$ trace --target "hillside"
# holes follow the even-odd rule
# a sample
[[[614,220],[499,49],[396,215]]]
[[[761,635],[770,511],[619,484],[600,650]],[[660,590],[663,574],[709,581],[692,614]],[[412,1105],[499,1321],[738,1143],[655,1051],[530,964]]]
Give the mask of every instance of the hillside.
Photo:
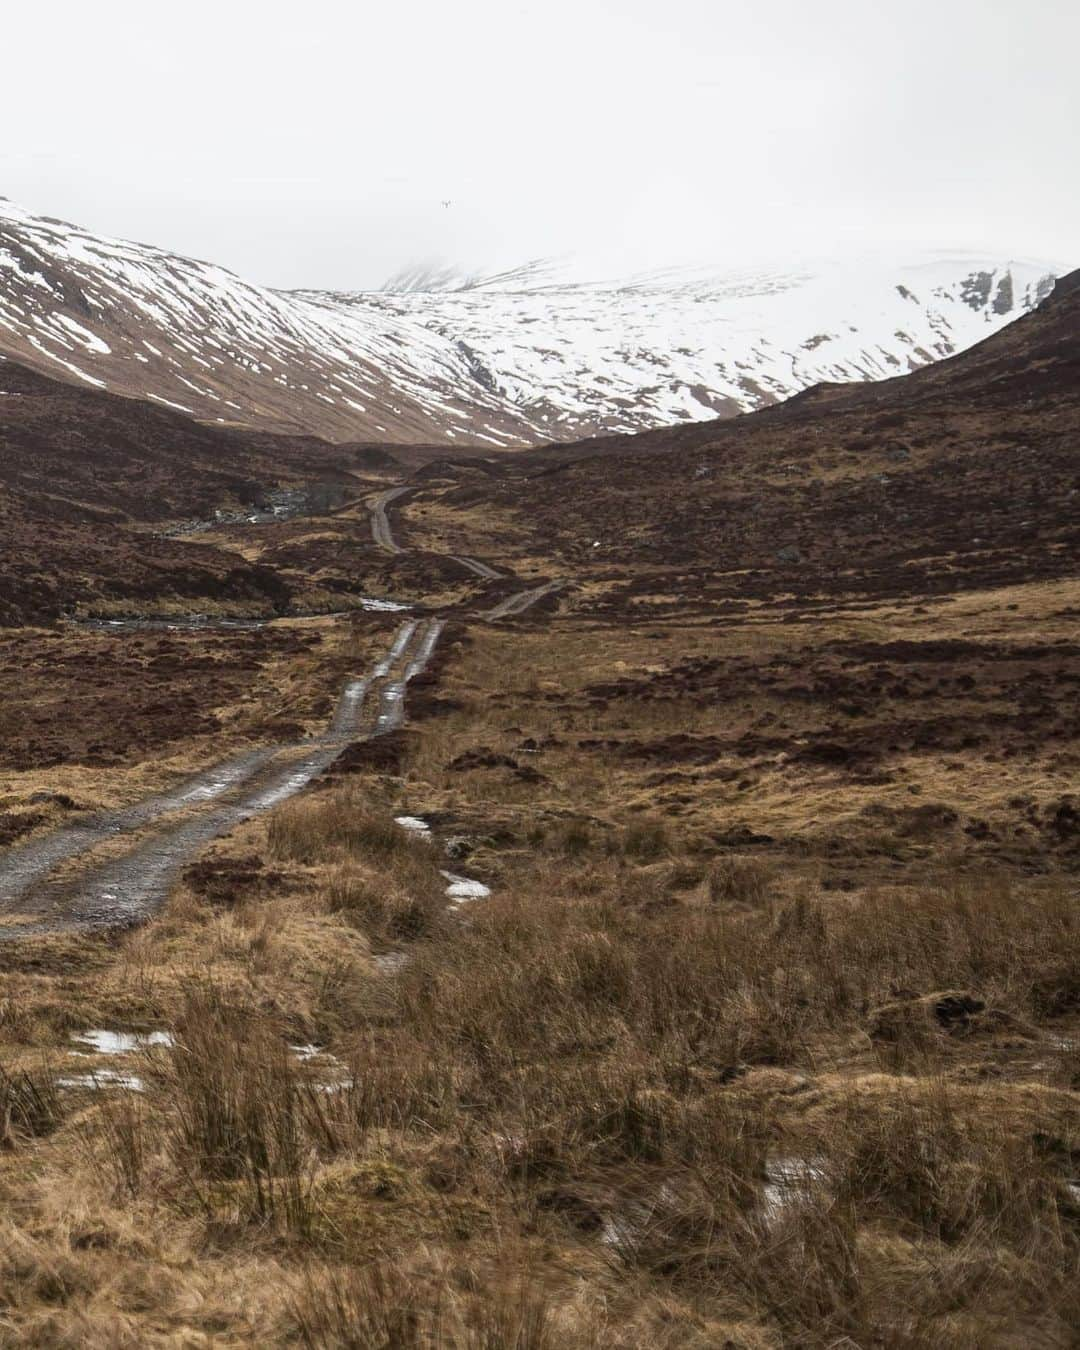
[[[827,260],[798,267],[727,273],[717,268],[682,268],[628,279],[582,280],[580,267],[536,264],[508,273],[425,291],[426,278],[395,294],[311,296],[355,314],[376,306],[380,312],[417,321],[459,342],[487,386],[500,392],[555,440],[602,431],[631,432],[677,422],[700,422],[766,407],[822,380],[861,382],[907,372],[960,351],[1030,309],[1048,292],[1053,277],[1043,265],[946,255],[914,258]]]
[[[794,592],[889,594],[1065,575],[1075,568],[1078,542],[1075,430],[1080,412],[1080,273],[1073,273],[1037,310],[963,354],[901,378],[863,385],[820,385],[775,408],[737,419],[531,451],[493,476],[447,472],[439,503],[447,530],[456,512],[478,530],[502,531],[506,539],[542,538],[549,567],[602,577],[610,604],[655,591],[669,594],[671,604]]]
[[[312,438],[291,438],[213,428],[154,404],[54,380],[8,359],[0,362],[0,624],[47,621],[77,604],[96,600],[147,608],[168,599],[189,608],[227,603],[263,610],[285,605],[289,589],[268,570],[251,566],[235,554],[155,536],[145,528],[156,522],[205,514],[219,507],[259,504],[280,483],[302,492],[343,492],[354,481],[339,469],[361,458]]]
[[[109,239],[50,218],[36,217],[0,199],[0,350],[47,373],[83,385],[139,397],[210,422],[320,435],[336,440],[432,441],[468,434],[498,444],[531,436],[531,428],[471,378],[467,363],[453,345],[414,324],[401,325],[383,317],[332,315],[316,304],[249,284],[219,266],[173,255],[151,246]]]
[[[772,404],[822,380],[876,380],[921,366],[962,350],[1030,309],[1049,290],[1053,269],[1046,264],[954,255],[865,260],[744,273],[698,268],[607,281],[540,264],[469,282],[415,275],[385,290],[356,293],[278,292],[246,282],[223,268],[143,245],[105,238],[0,201],[0,352],[57,378],[148,400],[213,424],[317,435],[336,442],[448,443],[502,448],[723,417]]]
[[[0,1066],[0,1189],[7,1203],[0,1342],[39,1348],[202,1345],[487,1350],[1067,1349],[1080,1322],[1080,854],[1076,448],[1080,378],[1080,275],[1035,310],[971,350],[890,382],[819,385],[779,405],[732,419],[483,457],[443,446],[344,445],[199,424],[185,414],[0,362]],[[161,538],[178,516],[268,496],[277,484],[304,498],[301,513],[234,510]]]

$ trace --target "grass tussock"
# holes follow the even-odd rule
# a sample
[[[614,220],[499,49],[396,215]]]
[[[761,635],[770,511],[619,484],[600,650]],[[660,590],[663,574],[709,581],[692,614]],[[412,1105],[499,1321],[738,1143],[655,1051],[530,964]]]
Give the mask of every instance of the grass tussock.
[[[63,1117],[63,1109],[53,1075],[46,1069],[34,1072],[24,1070],[12,1074],[0,1067],[0,1147],[13,1150],[24,1139],[47,1135],[57,1128]]]
[[[706,878],[709,899],[715,904],[760,906],[768,899],[774,875],[774,868],[761,859],[733,857],[717,858],[709,867]]]
[[[295,1232],[304,1232],[311,1223],[310,1197],[312,1177],[311,1124],[319,1109],[291,1054],[279,1024],[250,1006],[237,1006],[211,985],[191,991],[177,1028],[177,1039],[171,1053],[172,1125],[170,1147],[174,1164],[201,1210],[216,1222],[275,1224]]]
[[[291,803],[275,814],[269,825],[268,846],[277,860],[322,868],[321,899],[328,913],[346,920],[377,944],[392,944],[431,935],[438,927],[445,910],[445,880],[440,873],[437,850],[396,824],[386,813],[373,810],[367,802],[348,793]]]
[[[291,1308],[297,1341],[311,1350],[368,1350],[376,1346],[392,1346],[407,1350],[427,1350],[431,1347],[458,1347],[463,1350],[584,1350],[598,1343],[584,1326],[569,1327],[543,1289],[520,1276],[485,1278],[474,1273],[471,1290],[454,1287],[445,1277],[424,1279],[388,1262],[368,1269],[310,1271]]]
[[[384,814],[374,813],[348,797],[336,795],[329,797],[296,800],[276,812],[269,825],[268,840],[270,851],[276,859],[307,864],[333,861],[343,856],[368,857],[383,862],[409,856],[413,843],[407,832]]]
[[[329,874],[322,894],[329,913],[341,916],[362,930],[372,942],[390,944],[413,941],[437,931],[445,915],[445,882],[427,854],[422,854],[414,844],[410,853],[396,856],[393,867],[382,870],[362,869],[343,865]]]

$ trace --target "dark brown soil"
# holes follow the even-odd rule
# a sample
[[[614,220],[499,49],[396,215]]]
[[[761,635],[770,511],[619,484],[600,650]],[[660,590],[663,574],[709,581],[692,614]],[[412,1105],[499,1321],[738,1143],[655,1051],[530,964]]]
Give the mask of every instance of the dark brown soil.
[[[329,695],[286,701],[266,680],[270,664],[316,654],[323,641],[318,633],[278,627],[251,631],[110,634],[61,628],[55,631],[0,632],[0,686],[5,690],[0,715],[0,767],[23,770],[63,764],[108,765],[223,732],[217,709],[252,695],[255,718],[249,729],[272,739],[287,739],[299,730],[298,717],[324,715]]]

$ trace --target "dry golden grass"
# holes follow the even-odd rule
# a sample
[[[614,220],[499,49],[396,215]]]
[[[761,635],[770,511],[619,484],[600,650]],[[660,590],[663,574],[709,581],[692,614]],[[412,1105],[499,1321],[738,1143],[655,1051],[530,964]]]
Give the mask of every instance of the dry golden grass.
[[[461,553],[499,561],[524,578],[545,572],[545,558],[537,553],[536,535],[520,522],[512,512],[500,509],[487,500],[480,506],[449,504],[439,492],[426,492],[421,499],[404,501],[393,508],[404,524],[410,546],[438,553]]]
[[[87,946],[83,986],[115,1017],[106,992],[161,965],[154,995],[177,1043],[135,1063],[148,1092],[41,1095],[13,1073],[3,1193],[21,1198],[4,1241],[3,1333],[13,1344],[182,1344],[213,1333],[221,1344],[541,1346],[900,1344],[913,1347],[1068,1343],[1080,1249],[1080,1202],[1070,1187],[1080,1136],[1071,1039],[1080,993],[1078,914],[1057,882],[1020,890],[946,883],[910,898],[783,896],[759,867],[705,867],[670,838],[664,849],[534,858],[491,900],[409,939],[410,961],[392,977],[341,957],[346,934],[372,917],[365,904],[341,904],[341,891],[388,868],[399,885],[433,867],[429,846],[404,839],[371,799],[345,787],[292,806],[229,844],[237,857],[259,847],[285,872],[279,896],[210,913],[189,898],[112,954]],[[986,1007],[942,1020],[916,994],[971,990]],[[336,1061],[298,1059],[289,1042],[319,1032],[317,1007]],[[329,923],[336,936],[316,960],[303,922]],[[19,1024],[22,1036],[40,1040],[51,1013],[44,1003]],[[900,989],[913,1018],[888,1020]]]
[[[865,805],[910,802],[914,783],[942,802],[986,812],[1019,789],[1046,800],[1061,788],[1047,757],[951,770],[931,751],[915,757],[898,784],[864,785],[815,768],[779,763],[749,789],[681,764],[683,803],[656,777],[672,767],[621,755],[622,743],[687,732],[718,737],[771,706],[769,689],[749,689],[724,707],[686,699],[589,701],[589,685],[670,670],[679,660],[728,652],[791,653],[836,637],[1020,632],[1038,604],[1013,592],[1028,614],[969,597],[960,616],[889,609],[782,624],[763,617],[727,627],[628,628],[471,629],[444,671],[400,776],[372,773],[337,780],[242,827],[212,850],[153,925],[118,938],[56,937],[0,948],[0,1198],[0,1344],[101,1347],[282,1345],[543,1350],[660,1347],[1067,1350],[1080,1323],[1080,918],[1072,875],[1047,857],[1041,870],[909,837]],[[70,1033],[89,1026],[171,1030],[176,1043],[118,1057],[77,1055]],[[138,1075],[145,1092],[58,1088],[55,1081],[97,1068]],[[448,907],[442,865],[489,881],[490,899]],[[430,813],[438,838],[427,844],[393,824],[399,813]],[[723,840],[743,820],[776,835],[772,846]],[[1052,637],[1062,599],[1039,599]],[[828,888],[838,867],[852,884]]]
[[[1061,582],[964,596],[930,611],[909,602],[810,616],[771,612],[725,622],[611,626],[572,619],[539,628],[469,629],[469,642],[442,682],[454,710],[427,726],[409,770],[411,800],[417,808],[447,810],[485,834],[495,825],[559,832],[567,816],[601,836],[620,832],[636,815],[663,816],[686,838],[742,829],[796,842],[805,856],[824,858],[837,851],[882,856],[899,844],[883,817],[934,802],[1010,834],[1017,821],[1014,802],[1023,796],[1040,812],[1075,788],[1075,741],[1050,739],[1003,762],[991,733],[985,751],[900,748],[888,755],[884,773],[854,773],[797,762],[807,738],[834,736],[839,712],[827,693],[799,700],[781,696],[762,678],[726,689],[722,698],[695,695],[665,679],[688,661],[745,660],[767,677],[772,660],[786,660],[812,684],[815,654],[830,644],[955,641],[1028,645],[1034,632],[1047,652],[1073,641],[1078,585]],[[964,717],[986,725],[1017,711],[1016,692],[992,699],[977,687],[966,700],[912,691],[906,702],[885,688],[868,710],[866,726],[881,718],[883,743],[893,738],[896,721]],[[727,747],[699,759],[638,755],[635,748],[686,734]],[[455,762],[475,751],[493,752],[543,776],[538,780],[498,766],[460,770]],[[607,697],[590,691],[620,680],[641,685],[645,694]],[[740,756],[741,737],[776,743]],[[931,860],[934,848],[925,840],[921,854]],[[921,841],[902,844],[911,856]]]

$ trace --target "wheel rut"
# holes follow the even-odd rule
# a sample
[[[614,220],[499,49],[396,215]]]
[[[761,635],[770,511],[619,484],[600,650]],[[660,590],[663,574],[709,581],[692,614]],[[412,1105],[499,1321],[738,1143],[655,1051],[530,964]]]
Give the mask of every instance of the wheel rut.
[[[401,485],[382,492],[368,501],[371,519],[372,537],[377,546],[397,556],[406,552],[394,537],[387,509],[393,502],[415,489],[409,485]],[[564,588],[566,583],[562,581],[552,581],[540,586],[513,593],[502,600],[495,607],[480,616],[490,622],[522,615],[540,600]],[[507,574],[497,570],[481,560],[469,555],[446,554],[450,558],[484,581],[507,580]]]
[[[549,595],[555,594],[566,585],[561,581],[553,581],[537,587],[510,595],[481,617],[488,622],[493,622],[522,615],[535,604]]]
[[[182,867],[202,848],[243,821],[270,809],[302,790],[359,737],[370,738],[395,730],[404,722],[406,687],[430,661],[444,626],[441,619],[405,622],[397,631],[387,653],[369,673],[346,684],[324,733],[309,740],[257,749],[218,763],[170,790],[23,844],[0,858],[0,942],[42,932],[128,926],[148,919],[164,902]]]

